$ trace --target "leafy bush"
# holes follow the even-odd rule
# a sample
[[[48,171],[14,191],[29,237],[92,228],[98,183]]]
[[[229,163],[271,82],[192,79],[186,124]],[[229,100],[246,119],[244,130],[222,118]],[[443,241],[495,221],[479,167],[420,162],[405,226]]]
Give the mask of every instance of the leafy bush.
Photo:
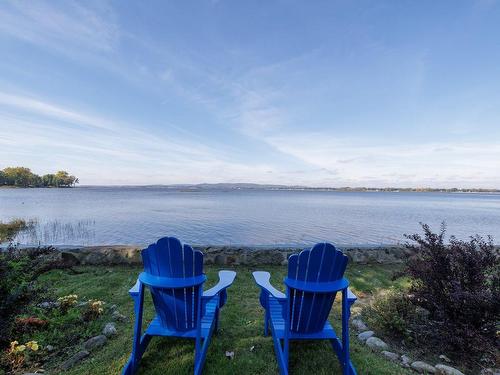
[[[404,274],[410,277],[410,285],[407,290],[393,291],[375,301],[365,312],[366,319],[375,327],[382,330],[418,350],[430,353],[438,351],[448,353],[467,366],[477,367],[478,360],[494,363],[499,353],[495,344],[500,307],[500,270],[499,255],[494,246],[491,238],[485,239],[477,235],[471,237],[466,241],[451,236],[448,244],[445,244],[445,227],[444,222],[439,233],[433,233],[428,225],[422,223],[423,235],[417,234],[404,236],[410,241],[405,245],[416,254],[408,259]]]
[[[40,302],[46,292],[36,284],[36,278],[42,273],[54,268],[60,268],[69,267],[69,265],[57,260],[57,252],[54,248],[48,247],[22,250],[15,247],[11,247],[5,251],[0,252],[0,348],[9,344],[10,333],[15,322],[14,318],[26,308],[30,303]]]
[[[476,234],[467,241],[459,240],[452,236],[447,245],[444,243],[445,225],[442,225],[440,233],[433,233],[428,225],[422,224],[424,236],[417,234],[405,236],[412,242],[407,244],[408,248],[415,250],[416,255],[407,261],[407,272],[413,280],[410,290],[413,304],[429,310],[429,317],[433,324],[423,326],[422,330],[438,344],[445,346],[450,352],[465,353],[472,357],[490,351],[495,346],[496,326],[500,309],[500,264],[498,254],[490,237],[486,240]]]
[[[63,348],[78,344],[82,339],[94,335],[100,331],[103,322],[99,319],[102,312],[102,301],[92,306],[96,315],[92,315],[93,321],[83,324],[82,311],[77,306],[77,295],[64,296],[57,303],[53,294],[40,285],[37,281],[38,276],[53,269],[67,269],[73,273],[78,273],[71,268],[74,264],[71,259],[66,259],[54,248],[19,249],[15,247],[9,247],[6,251],[0,252],[0,374],[7,373],[15,373],[27,369],[35,363],[42,363],[47,359],[38,350],[49,344],[59,346]],[[49,303],[49,307],[40,306],[41,302]]]
[[[62,314],[66,314],[68,310],[76,304],[78,300],[78,296],[74,294],[65,296],[58,298],[59,306],[60,309]]]
[[[103,305],[104,307],[104,302],[99,300],[89,300],[87,304],[85,309],[82,314],[82,317],[84,321],[89,321],[97,319],[99,316],[103,314],[104,310]]]
[[[419,328],[430,323],[428,317],[428,312],[412,303],[411,299],[405,290],[391,289],[387,294],[377,297],[370,306],[364,310],[364,316],[371,327],[388,333],[396,339],[409,343],[417,343],[420,341],[425,341],[424,332]]]

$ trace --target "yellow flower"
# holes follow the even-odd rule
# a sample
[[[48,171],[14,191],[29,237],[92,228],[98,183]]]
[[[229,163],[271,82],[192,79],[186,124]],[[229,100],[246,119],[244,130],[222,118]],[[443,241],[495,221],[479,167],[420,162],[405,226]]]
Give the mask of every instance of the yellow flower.
[[[26,343],[26,346],[33,351],[37,351],[39,348],[39,346],[37,342],[35,341],[28,341],[30,342]]]
[[[23,352],[26,348],[26,346],[24,345],[20,345],[14,348],[16,349],[13,351],[18,352]]]

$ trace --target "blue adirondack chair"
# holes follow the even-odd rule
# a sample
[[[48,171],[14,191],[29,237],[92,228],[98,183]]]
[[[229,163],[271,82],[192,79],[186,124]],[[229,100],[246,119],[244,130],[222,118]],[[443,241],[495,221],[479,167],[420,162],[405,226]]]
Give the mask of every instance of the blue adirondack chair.
[[[232,271],[219,271],[219,283],[212,288],[203,292],[203,284],[207,279],[203,272],[203,252],[195,251],[190,245],[182,244],[178,239],[171,237],[164,237],[141,252],[145,271],[140,274],[136,283],[129,292],[134,301],[135,320],[132,353],[128,362],[123,370],[122,375],[130,375],[136,372],[140,360],[152,336],[169,336],[195,339],[194,374],[200,374],[203,368],[210,339],[214,330],[218,329],[219,310],[225,304],[227,297],[226,290],[234,281],[236,273]],[[141,337],[142,320],[145,287],[148,287],[151,292],[156,314],[152,321]]]
[[[289,340],[330,340],[342,366],[344,375],[354,375],[356,371],[349,357],[349,339],[348,324],[351,306],[357,298],[348,288],[348,280],[342,277],[349,259],[331,244],[327,243],[319,243],[312,248],[290,256],[288,260],[288,275],[284,280],[286,288],[286,295],[275,288],[270,284],[270,276],[268,272],[258,271],[253,273],[256,283],[261,287],[260,302],[265,311],[265,320],[264,335],[267,336],[269,327],[271,328],[275,351],[281,375],[288,374],[289,350]],[[342,342],[337,336],[335,331],[328,320],[329,314],[338,291],[342,293]]]

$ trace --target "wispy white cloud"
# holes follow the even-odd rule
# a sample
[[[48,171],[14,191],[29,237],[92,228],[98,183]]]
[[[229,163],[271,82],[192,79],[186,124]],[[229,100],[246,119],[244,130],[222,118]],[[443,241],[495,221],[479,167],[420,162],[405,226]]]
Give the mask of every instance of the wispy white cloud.
[[[163,132],[139,130],[140,126],[108,119],[102,116],[92,115],[76,110],[18,95],[13,95],[3,92],[0,96],[0,158],[2,166],[23,164],[47,171],[47,165],[63,167],[86,177],[81,179],[83,184],[102,183],[114,184],[175,183],[236,181],[256,181],[267,182],[261,179],[273,166],[266,164],[246,164],[235,162],[222,150],[213,148],[186,137],[173,136]],[[68,126],[68,123],[81,125],[77,127]]]
[[[0,31],[14,37],[45,47],[57,49],[62,51],[69,48],[73,50],[82,48],[100,51],[110,51],[119,42],[119,32],[114,15],[111,8],[105,6],[105,2],[97,3],[84,2],[85,4],[73,1],[57,2],[44,1],[28,2],[6,0],[0,8]]]
[[[268,143],[282,152],[313,166],[337,171],[335,178],[323,178],[323,184],[344,185],[359,185],[434,186],[449,187],[457,183],[463,186],[487,186],[492,187],[500,185],[500,174],[498,170],[498,160],[500,160],[500,142],[457,142],[395,143],[380,139],[353,138],[339,138],[327,133],[298,133],[269,136],[265,138]]]
[[[0,91],[0,106],[13,108],[40,116],[53,118],[70,123],[90,126],[93,127],[107,129],[111,129],[115,127],[113,124],[109,123],[109,121],[66,109],[59,106],[48,103],[33,97],[17,95],[3,92]]]

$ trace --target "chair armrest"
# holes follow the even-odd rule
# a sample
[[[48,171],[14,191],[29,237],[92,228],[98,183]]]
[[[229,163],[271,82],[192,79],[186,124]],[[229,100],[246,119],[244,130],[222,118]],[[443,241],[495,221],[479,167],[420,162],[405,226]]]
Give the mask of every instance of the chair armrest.
[[[214,296],[218,294],[223,290],[230,286],[233,282],[236,276],[236,272],[232,271],[222,270],[223,271],[219,271],[219,281],[215,286],[208,290],[203,292],[203,297],[209,298]]]
[[[256,283],[264,290],[275,298],[278,299],[286,299],[286,295],[272,286],[270,282],[270,274],[269,272],[261,271],[256,271],[252,273]]]
[[[129,290],[129,294],[133,297],[138,296],[139,294],[140,289],[140,285],[141,283],[139,279],[138,278],[134,286]]]
[[[356,295],[348,288],[347,293],[347,298],[350,306],[351,305],[357,300],[357,299]]]

